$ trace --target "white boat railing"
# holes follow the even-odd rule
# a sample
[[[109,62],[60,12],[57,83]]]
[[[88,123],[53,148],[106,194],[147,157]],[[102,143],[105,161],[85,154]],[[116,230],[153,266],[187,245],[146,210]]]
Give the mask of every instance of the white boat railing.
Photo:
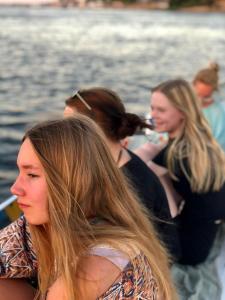
[[[0,211],[4,210],[5,208],[14,202],[17,198],[17,196],[13,195],[7,199],[0,204]]]

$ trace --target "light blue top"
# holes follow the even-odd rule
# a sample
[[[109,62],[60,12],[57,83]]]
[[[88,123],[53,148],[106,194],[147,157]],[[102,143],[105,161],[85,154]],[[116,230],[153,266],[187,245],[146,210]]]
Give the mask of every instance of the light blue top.
[[[223,106],[220,102],[216,102],[216,100],[214,103],[205,108],[203,108],[203,112],[205,117],[209,123],[212,130],[213,135],[225,152],[225,111]]]

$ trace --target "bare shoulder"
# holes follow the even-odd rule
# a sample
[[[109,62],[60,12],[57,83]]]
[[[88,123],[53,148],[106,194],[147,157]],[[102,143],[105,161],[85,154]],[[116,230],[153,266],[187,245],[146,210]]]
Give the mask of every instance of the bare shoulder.
[[[92,255],[85,258],[81,259],[79,266],[78,276],[79,284],[81,288],[82,294],[85,295],[85,299],[90,300],[94,300],[98,297],[102,295],[109,287],[119,279],[121,274],[121,270],[109,260],[100,256]]]
[[[103,257],[92,255],[81,259],[78,266],[78,270],[76,278],[74,278],[79,287],[80,293],[80,298],[87,300],[95,300],[100,296],[115,282],[120,278],[121,273],[120,269],[107,259]],[[62,278],[58,278],[55,282],[50,288],[47,296],[47,300],[68,300],[65,293],[66,288],[64,282]]]
[[[53,284],[49,289],[46,300],[68,300],[65,293],[66,288],[64,282],[60,276]]]

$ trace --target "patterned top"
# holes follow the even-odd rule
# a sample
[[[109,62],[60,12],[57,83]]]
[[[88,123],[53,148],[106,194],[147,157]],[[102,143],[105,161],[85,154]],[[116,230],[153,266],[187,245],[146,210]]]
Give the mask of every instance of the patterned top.
[[[36,256],[33,250],[29,229],[26,222],[25,218],[22,217],[17,220],[5,228],[0,231],[0,278],[30,278],[34,277],[37,273],[37,263]]]
[[[144,254],[138,254],[132,259],[131,259],[121,273],[121,277],[119,281],[114,284],[101,296],[96,300],[155,300],[159,299],[158,290],[158,286],[155,279],[153,275],[148,261]]]
[[[121,271],[121,275],[118,281],[111,285],[105,293],[95,300],[155,300],[159,299],[158,292],[158,286],[152,272],[148,261],[144,254],[139,252],[135,253],[131,259],[122,252],[106,246],[102,252],[102,246],[97,246],[90,250],[90,255],[94,255],[103,256],[108,259],[118,267]],[[36,256],[33,249],[28,226],[24,217],[21,218],[0,231],[0,278],[30,278],[37,276],[37,263]]]

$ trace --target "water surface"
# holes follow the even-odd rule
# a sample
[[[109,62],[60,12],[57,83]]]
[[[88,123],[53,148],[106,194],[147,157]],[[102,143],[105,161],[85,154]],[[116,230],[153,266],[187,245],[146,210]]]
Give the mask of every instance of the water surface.
[[[199,68],[203,67],[211,60],[217,60],[221,65],[221,79],[225,82],[225,19],[223,14],[199,14],[170,12],[119,10],[88,10],[52,8],[12,8],[0,7],[0,55],[1,59],[0,82],[0,202],[10,195],[9,188],[17,173],[16,166],[16,155],[21,138],[26,127],[31,123],[61,115],[64,105],[64,100],[76,90],[83,87],[98,86],[103,86],[111,88],[118,92],[124,100],[128,109],[133,112],[142,113],[148,111],[149,95],[149,88],[165,79],[182,76],[190,81]],[[220,97],[225,98],[222,90]]]

